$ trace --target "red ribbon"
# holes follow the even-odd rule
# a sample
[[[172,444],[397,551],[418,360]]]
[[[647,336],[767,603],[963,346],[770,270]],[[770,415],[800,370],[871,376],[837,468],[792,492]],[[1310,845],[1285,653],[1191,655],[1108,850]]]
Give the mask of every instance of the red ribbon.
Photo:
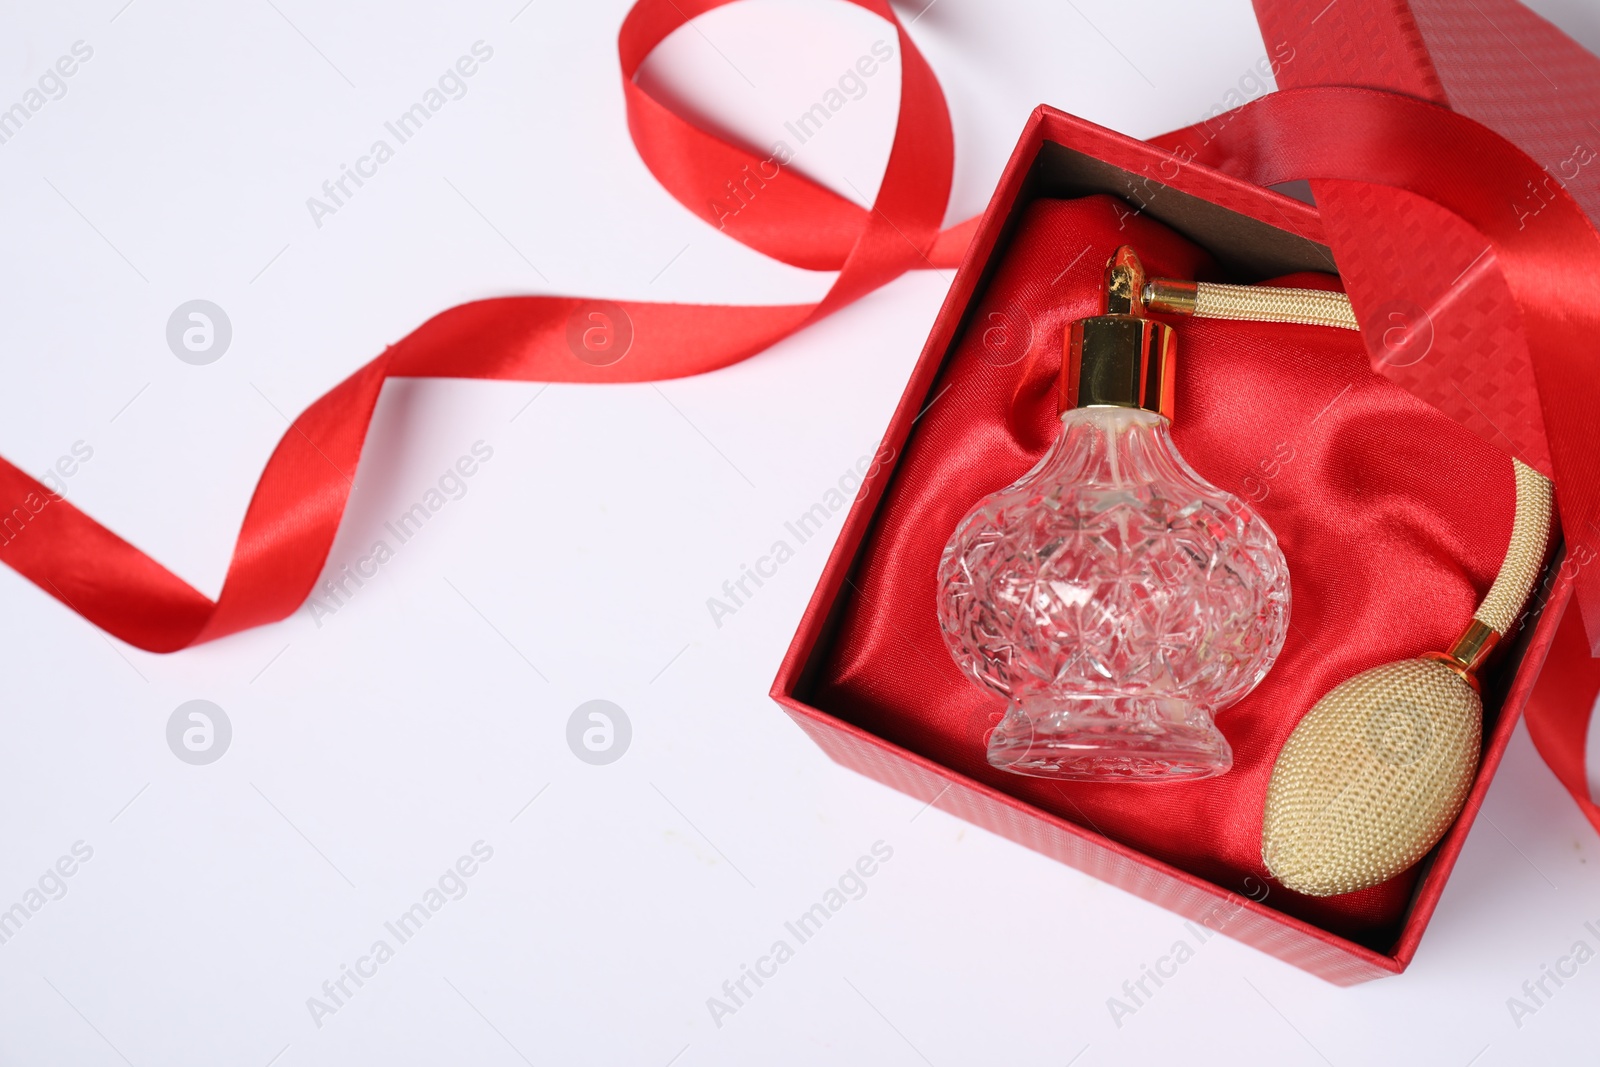
[[[1600,233],[1565,188],[1550,186],[1546,206],[1532,218],[1514,211],[1514,193],[1548,178],[1544,168],[1492,130],[1449,109],[1396,94],[1364,89],[1324,87],[1278,91],[1233,111],[1225,123],[1200,124],[1153,140],[1186,160],[1204,163],[1265,186],[1301,179],[1358,182],[1409,191],[1450,210],[1484,236],[1521,312],[1547,433],[1562,527],[1570,549],[1588,545],[1600,528],[1600,454],[1591,429],[1600,407],[1600,368],[1596,367],[1595,345],[1600,336]],[[1592,646],[1600,639],[1600,569],[1585,568],[1577,572],[1576,596]]]
[[[894,143],[873,207],[865,210],[804,177],[691,125],[634,83],[638,69],[653,49],[684,22],[733,0],[640,0],[623,20],[619,49],[630,133],[652,174],[686,207],[752,248],[789,264],[840,273],[817,304],[766,306],[683,305],[538,296],[483,300],[445,310],[341,382],[295,419],[268,460],[244,518],[221,593],[215,603],[9,462],[0,459],[0,498],[28,511],[29,534],[0,546],[0,560],[109,633],[148,651],[172,651],[286,617],[303,603],[323,567],[345,507],[380,387],[388,377],[443,377],[572,382],[636,382],[700,374],[743,360],[913,268],[955,266],[968,242],[974,223],[941,229],[953,172],[949,116],[937,80],[885,0],[850,0],[894,25],[900,47],[902,86]],[[1414,192],[1455,213],[1483,233],[1522,313],[1547,433],[1568,544],[1600,534],[1600,458],[1589,427],[1600,401],[1592,347],[1600,333],[1600,235],[1564,189],[1529,221],[1507,203],[1530,182],[1548,190],[1543,169],[1495,132],[1449,110],[1393,93],[1337,88],[1308,88],[1275,93],[1197,128],[1157,139],[1189,160],[1207,162],[1263,185],[1299,178],[1375,184]],[[619,306],[632,340],[622,360],[602,366],[577,357],[568,330]],[[1591,638],[1600,637],[1600,567],[1578,573],[1577,597]],[[1576,715],[1546,754],[1560,768],[1580,767],[1585,719]],[[731,183],[748,198],[736,214],[717,210]],[[1584,801],[1582,776],[1564,772],[1563,781]]]
[[[344,380],[295,418],[269,459],[245,515],[220,595],[215,602],[13,465],[0,458],[0,499],[29,510],[28,533],[0,547],[0,560],[110,634],[147,651],[168,652],[285,618],[305,602],[325,562],[344,510],[380,388],[389,377],[445,377],[557,382],[635,382],[697,375],[743,360],[913,268],[956,266],[975,223],[941,229],[953,168],[953,139],[945,101],[936,78],[885,0],[851,0],[895,25],[900,49],[902,85],[895,139],[872,210],[864,209],[786,168],[768,179],[762,158],[693,127],[633,82],[641,63],[663,39],[690,19],[733,0],[640,0],[623,21],[619,48],[630,132],[651,173],[687,208],[717,223],[711,201],[727,197],[726,182],[762,181],[746,207],[725,221],[724,232],[768,255],[802,267],[840,271],[832,287],[818,304],[769,306],[685,305],[540,296],[480,300],[443,311]],[[621,306],[632,341],[622,360],[601,367],[578,357],[568,342],[569,324]]]

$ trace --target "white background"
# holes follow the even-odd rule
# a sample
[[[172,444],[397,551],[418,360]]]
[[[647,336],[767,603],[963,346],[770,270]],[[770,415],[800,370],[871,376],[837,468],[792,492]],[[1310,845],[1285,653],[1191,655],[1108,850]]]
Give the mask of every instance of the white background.
[[[5,745],[0,748],[0,910],[81,840],[94,854],[0,951],[0,1062],[7,1064],[816,1064],[1212,1062],[1496,1064],[1573,1058],[1593,1047],[1600,964],[1586,967],[1518,1028],[1506,1001],[1600,922],[1600,846],[1520,730],[1410,972],[1344,991],[1218,936],[1120,1027],[1106,1001],[1187,932],[1177,917],[832,765],[764,695],[827,553],[816,539],[719,629],[704,603],[877,442],[950,278],[921,270],[747,363],[697,380],[617,388],[419,381],[387,386],[332,562],[348,565],[477,440],[495,449],[461,500],[449,504],[334,616],[291,620],[168,657],[124,647],[2,568]],[[437,309],[484,295],[542,292],[705,302],[795,302],[820,296],[830,279],[774,263],[711,230],[657,187],[627,139],[615,52],[624,2],[125,2],[7,3],[0,28],[0,107],[11,105],[79,39],[94,55],[1,151],[0,454],[38,474],[81,440],[95,452],[67,484],[71,500],[211,596],[217,592],[254,482],[289,416]],[[1035,4],[940,0],[911,27],[948,95],[957,139],[952,221],[980,212],[1029,110],[1042,100],[1141,137],[1195,121],[1237,87],[1265,50],[1247,3]],[[890,29],[830,0],[750,0],[671,37],[644,75],[664,96],[763,147]],[[877,186],[899,92],[893,64],[800,154],[796,165],[859,201]],[[304,204],[479,39],[495,50],[467,87],[320,229]],[[706,1005],[879,840],[894,854],[832,921],[719,1027]],[[307,1004],[480,839],[494,856],[365,986],[317,1026]],[[191,367],[166,347],[168,314],[198,296],[226,309],[234,340],[219,362]],[[168,716],[196,697],[224,707],[234,738],[220,762],[191,767],[166,746]],[[626,709],[633,741],[617,763],[591,767],[568,750],[568,716],[597,697]],[[1595,50],[1600,15],[1588,0],[1535,5]]]

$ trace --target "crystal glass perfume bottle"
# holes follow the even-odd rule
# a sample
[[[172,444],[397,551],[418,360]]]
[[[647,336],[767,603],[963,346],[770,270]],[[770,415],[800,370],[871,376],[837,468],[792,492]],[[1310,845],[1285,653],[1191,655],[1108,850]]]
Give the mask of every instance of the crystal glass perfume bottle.
[[[1282,646],[1289,625],[1290,587],[1287,565],[1272,530],[1245,503],[1204,481],[1176,451],[1168,431],[1173,411],[1173,339],[1170,327],[1144,316],[1144,273],[1133,249],[1123,246],[1107,265],[1105,313],[1073,324],[1061,377],[1062,434],[1038,465],[1017,482],[985,499],[960,523],[942,556],[938,574],[941,630],[956,662],[974,681],[1009,698],[1009,709],[988,743],[989,762],[1014,773],[1067,779],[1167,781],[1211,777],[1231,767],[1232,751],[1212,720],[1215,713],[1248,693],[1265,675]]]

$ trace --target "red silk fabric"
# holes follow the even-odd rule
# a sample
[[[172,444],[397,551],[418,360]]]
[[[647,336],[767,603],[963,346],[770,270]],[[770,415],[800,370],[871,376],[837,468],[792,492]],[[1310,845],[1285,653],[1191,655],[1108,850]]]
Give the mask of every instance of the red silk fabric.
[[[1030,204],[971,321],[1030,324],[1025,352],[1002,331],[969,328],[957,343],[929,394],[939,396],[913,429],[877,512],[811,703],[914,752],[1240,894],[1258,898],[1270,880],[1259,855],[1267,781],[1279,750],[1301,717],[1331,688],[1366,669],[1449,645],[1495,578],[1509,537],[1516,498],[1511,463],[1505,454],[1372,370],[1359,337],[1347,331],[1295,325],[1172,319],[1177,332],[1175,444],[1203,477],[1253,503],[1277,534],[1292,575],[1291,630],[1277,663],[1254,693],[1217,718],[1236,755],[1232,771],[1215,779],[1161,786],[1051,782],[996,771],[984,761],[984,737],[1003,713],[1004,701],[959,673],[937,628],[936,569],[942,549],[960,520],[982,497],[1014,481],[1035,464],[1059,434],[1056,389],[1066,328],[1073,319],[1098,312],[1103,265],[1119,243],[1135,245],[1152,276],[1223,280],[1202,250],[1146,216],[1130,217],[1109,197]],[[1267,904],[1374,947],[1386,949],[1415,886],[1415,869],[1371,890],[1315,901],[1271,883]],[[1329,276],[1299,274],[1284,284],[1337,287]]]

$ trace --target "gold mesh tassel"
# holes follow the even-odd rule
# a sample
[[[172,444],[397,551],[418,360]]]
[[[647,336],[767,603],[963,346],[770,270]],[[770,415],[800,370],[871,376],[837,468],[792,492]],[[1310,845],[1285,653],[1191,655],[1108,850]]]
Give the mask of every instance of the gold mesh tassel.
[[[1455,820],[1475,775],[1480,750],[1482,709],[1479,694],[1461,675],[1439,661],[1415,659],[1381,665],[1343,683],[1322,698],[1291,735],[1275,763],[1265,809],[1262,856],[1269,870],[1286,887],[1314,897],[1346,893],[1382,883],[1420,860]]]
[[[1349,679],[1324,696],[1298,724],[1278,756],[1269,785],[1263,823],[1262,859],[1284,887],[1312,896],[1343,894],[1381,884],[1425,857],[1458,816],[1476,774],[1481,746],[1482,706],[1476,674],[1503,635],[1513,628],[1543,565],[1552,527],[1553,491],[1549,480],[1515,459],[1516,513],[1504,563],[1491,589],[1450,651],[1383,665]],[[1301,323],[1359,330],[1346,294],[1312,290],[1157,280],[1148,281],[1143,294],[1149,311],[1213,318]]]
[[[1481,745],[1482,706],[1475,673],[1516,620],[1539,574],[1550,534],[1553,497],[1549,480],[1513,459],[1517,488],[1516,512],[1507,553],[1499,575],[1472,620],[1450,651],[1384,665],[1350,679],[1323,697],[1297,726],[1279,755],[1270,780],[1263,824],[1262,857],[1269,870],[1287,888],[1316,897],[1347,893],[1377,885],[1404,871],[1428,853],[1458,816],[1476,773]]]

